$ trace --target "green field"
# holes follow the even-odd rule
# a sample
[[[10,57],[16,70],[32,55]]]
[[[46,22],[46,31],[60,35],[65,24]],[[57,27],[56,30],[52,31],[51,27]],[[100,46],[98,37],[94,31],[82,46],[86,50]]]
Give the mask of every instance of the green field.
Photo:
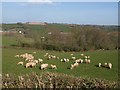
[[[118,79],[118,57],[117,50],[111,50],[105,51],[107,50],[95,51],[77,52],[66,52],[48,51],[34,50],[24,49],[18,48],[20,49],[3,48],[2,51],[2,70],[3,74],[7,73],[11,74],[15,74],[17,75],[21,74],[25,74],[33,72],[35,72],[39,74],[42,72],[48,71],[51,72],[64,73],[66,74],[75,76],[80,77],[86,77],[97,78],[104,79],[112,81],[117,81]],[[48,68],[45,70],[40,70],[39,68],[40,64],[36,64],[38,65],[34,68],[26,68],[23,66],[18,65],[16,64],[20,61],[25,61],[21,58],[15,58],[14,56],[17,54],[22,54],[26,52],[28,53],[32,53],[34,51],[38,52],[35,54],[34,55],[36,59],[41,58],[43,59],[43,63],[54,64],[56,64],[58,68],[57,70],[53,70],[49,68]],[[75,60],[70,60],[70,62],[60,62],[60,60],[48,60],[43,56],[47,51],[50,55],[51,54],[61,57],[59,58],[71,58],[71,53],[74,53],[74,56],[80,58],[80,54],[82,53],[86,55],[90,55],[91,57],[91,63],[89,64],[85,64],[83,63],[79,65],[80,66],[76,68],[71,70],[72,69],[68,69],[70,66],[74,61]],[[96,64],[97,66],[99,62],[103,63],[107,62],[107,63],[111,62],[113,64],[113,68],[112,69],[104,68],[100,67],[102,68],[97,67]]]

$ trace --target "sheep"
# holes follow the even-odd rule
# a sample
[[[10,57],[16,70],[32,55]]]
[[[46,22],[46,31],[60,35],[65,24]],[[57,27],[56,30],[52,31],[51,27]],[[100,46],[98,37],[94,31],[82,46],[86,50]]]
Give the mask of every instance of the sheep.
[[[82,60],[79,59],[75,60],[75,63],[80,63],[81,61]]]
[[[83,56],[85,57],[86,60],[87,58],[87,56]]]
[[[21,56],[19,55],[15,55],[15,57],[19,58]]]
[[[101,67],[102,64],[100,62],[98,66]]]
[[[87,60],[87,63],[90,64],[90,60],[91,59]]]
[[[91,64],[90,63],[90,58],[89,60],[85,59],[85,63]]]
[[[48,66],[48,64],[41,64],[41,69],[46,69]]]
[[[86,57],[89,59],[90,57],[91,56]]]
[[[57,69],[56,65],[51,64],[51,68],[53,69]]]
[[[48,56],[48,54],[47,52],[44,56],[44,57]]]
[[[75,60],[76,58],[77,57],[72,57],[72,60]]]
[[[23,62],[18,62],[17,65],[23,65]]]
[[[72,69],[78,66],[79,64],[77,62],[73,64],[72,63],[70,69]]]
[[[87,59],[86,58],[84,62],[87,63]]]
[[[84,54],[79,54],[82,56],[84,56]]]
[[[73,56],[73,54],[69,54],[72,56]]]
[[[104,63],[105,66],[107,66],[107,63]]]
[[[63,62],[63,59],[59,60],[62,62]]]
[[[111,69],[112,68],[112,64],[110,63],[108,63],[108,68]]]
[[[35,67],[36,65],[36,63],[34,62],[28,62],[30,63],[26,63],[25,67],[27,68],[30,67]]]
[[[30,67],[31,63],[29,62],[30,63],[26,63],[25,67],[27,68]]]
[[[36,63],[34,61],[32,64],[31,62],[31,67],[35,67],[36,65]]]
[[[83,60],[81,58],[80,63],[83,63]]]
[[[58,59],[59,59],[59,57],[55,57]]]
[[[43,61],[43,59],[38,59],[39,63],[42,63]]]
[[[36,52],[33,52],[33,54],[36,54]]]
[[[39,61],[37,60],[32,61],[37,64],[38,64]]]

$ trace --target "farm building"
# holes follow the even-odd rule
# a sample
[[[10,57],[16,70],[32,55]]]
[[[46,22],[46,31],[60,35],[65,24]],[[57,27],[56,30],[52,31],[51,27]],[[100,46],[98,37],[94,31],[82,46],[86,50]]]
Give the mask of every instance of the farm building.
[[[28,22],[25,24],[36,25],[48,25],[44,22]]]

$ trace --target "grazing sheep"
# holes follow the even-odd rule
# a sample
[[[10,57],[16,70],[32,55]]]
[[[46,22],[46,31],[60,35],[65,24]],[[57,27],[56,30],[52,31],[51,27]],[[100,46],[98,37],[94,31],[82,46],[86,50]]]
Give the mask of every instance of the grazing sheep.
[[[85,57],[86,60],[87,58],[87,56],[83,56]]]
[[[17,65],[23,65],[23,62],[18,62]]]
[[[72,69],[78,66],[79,64],[77,62],[73,64],[72,63],[70,69]]]
[[[58,59],[59,59],[59,57],[55,57]]]
[[[108,68],[111,69],[112,68],[112,64],[110,63],[108,63]]]
[[[41,64],[41,69],[46,69],[48,66],[48,64]]]
[[[82,60],[79,59],[75,60],[75,63],[80,63],[81,61]]]
[[[32,61],[37,64],[38,64],[39,61],[37,60]]]
[[[90,60],[91,59],[87,60],[87,63],[90,64]]]
[[[31,62],[31,67],[35,67],[36,65],[36,63],[34,61],[32,64]]]
[[[87,59],[85,59],[85,63],[87,63]]]
[[[36,54],[36,52],[33,52],[33,54]]]
[[[43,61],[43,59],[38,59],[39,63],[42,63]]]
[[[72,57],[72,60],[75,60],[76,58],[77,57]]]
[[[51,64],[51,68],[53,69],[57,69],[56,65]]]
[[[90,57],[91,56],[86,57],[89,59]]]
[[[79,54],[82,56],[84,56],[84,54]]]
[[[103,64],[99,63],[99,67],[101,67],[101,65]]]
[[[59,60],[62,62],[63,62],[63,59]]]
[[[31,63],[31,62],[27,63],[26,63],[25,67],[27,68],[30,67]]]
[[[81,58],[80,63],[83,63],[83,60]]]
[[[73,54],[69,54],[72,56],[73,56]]]
[[[107,66],[107,63],[103,64],[106,66]]]
[[[15,55],[15,57],[19,58],[20,56],[19,55]]]

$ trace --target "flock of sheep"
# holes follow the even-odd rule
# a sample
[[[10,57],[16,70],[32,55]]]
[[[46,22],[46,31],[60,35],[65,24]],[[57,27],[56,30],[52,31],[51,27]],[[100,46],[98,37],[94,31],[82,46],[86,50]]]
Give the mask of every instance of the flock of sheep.
[[[91,60],[90,61],[90,56],[84,55],[85,54],[80,54],[81,58],[77,58],[73,55],[75,54],[69,54],[71,55],[71,59],[65,58],[61,58],[60,60],[60,57],[46,53],[44,56],[44,58],[45,56],[47,60],[49,60],[56,59],[61,61],[62,62],[69,62],[70,60],[74,60],[74,63],[70,65],[70,69],[72,69],[77,67],[81,64],[79,63],[83,63],[90,64]],[[45,69],[50,65],[48,63],[43,63],[43,59],[40,58],[36,59],[35,59],[34,55],[32,55],[37,53],[35,52],[33,52],[33,54],[28,54],[28,53],[23,54],[19,55],[15,55],[15,57],[19,58],[23,58],[24,59],[26,63],[25,64],[25,68],[34,67],[38,64],[40,64],[40,69]],[[98,66],[101,67],[105,67],[111,69],[112,68],[112,64],[111,63],[107,63],[101,64],[103,63],[99,63]],[[52,70],[53,69],[57,69],[57,66],[55,64],[51,64],[50,66]],[[18,65],[23,65],[24,63],[25,62],[21,61],[16,64]]]

